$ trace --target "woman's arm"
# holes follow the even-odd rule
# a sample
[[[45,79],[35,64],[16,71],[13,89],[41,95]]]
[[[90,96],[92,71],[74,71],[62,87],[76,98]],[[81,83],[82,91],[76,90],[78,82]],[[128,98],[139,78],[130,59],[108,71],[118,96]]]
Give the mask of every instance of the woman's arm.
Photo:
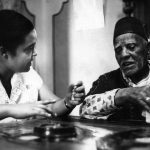
[[[18,119],[22,119],[33,116],[42,116],[47,117],[51,116],[51,112],[47,107],[47,105],[54,102],[55,101],[49,102],[51,101],[39,101],[35,103],[16,104],[0,104],[0,119],[3,119],[8,117],[12,117]]]
[[[75,85],[70,85],[68,89],[68,91],[65,97],[66,98],[60,98],[55,95],[49,90],[48,89],[44,84],[39,91],[39,96],[40,100],[44,101],[45,100],[56,100],[56,102],[52,104],[51,103],[48,107],[51,112],[52,110],[53,115],[56,116],[66,115],[70,113],[75,107],[77,105],[81,103],[82,103],[83,99],[84,99],[85,91],[84,87],[82,82],[81,81],[79,82]]]

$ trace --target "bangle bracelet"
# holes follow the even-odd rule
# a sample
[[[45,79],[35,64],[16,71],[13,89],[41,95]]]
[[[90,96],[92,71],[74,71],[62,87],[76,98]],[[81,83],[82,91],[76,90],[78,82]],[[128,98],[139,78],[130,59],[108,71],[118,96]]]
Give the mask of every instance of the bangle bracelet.
[[[65,100],[64,99],[64,103],[67,109],[73,109],[73,108],[69,106]]]

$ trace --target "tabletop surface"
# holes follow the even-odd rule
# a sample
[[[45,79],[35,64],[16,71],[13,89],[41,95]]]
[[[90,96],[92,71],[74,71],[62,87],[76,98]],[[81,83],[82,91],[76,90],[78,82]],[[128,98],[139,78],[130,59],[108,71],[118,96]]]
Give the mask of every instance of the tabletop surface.
[[[150,124],[145,123],[140,121],[126,121],[116,122],[101,120],[93,120],[85,119],[78,117],[73,117],[57,118],[41,118],[29,120],[25,120],[21,122],[5,123],[1,123],[0,134],[0,149],[3,150],[55,150],[59,149],[64,150],[94,150],[99,149],[99,147],[108,141],[112,144],[113,143],[117,142],[117,140],[123,140],[119,137],[124,137],[127,139],[132,139],[129,141],[132,141],[133,136],[129,136],[131,132],[134,136],[137,131],[135,130],[140,130],[140,135],[143,135],[140,140],[143,140],[144,134],[146,137],[147,143],[143,145],[142,149],[150,148]],[[74,127],[76,134],[72,136],[69,136],[61,138],[49,138],[49,136],[43,136],[35,134],[35,128],[44,127],[54,126],[57,128],[57,126],[61,125],[65,126],[64,130],[63,134],[67,134],[65,128],[73,129],[69,127]],[[108,137],[103,139],[105,141],[101,144],[100,139],[104,137]],[[107,149],[109,146],[106,148],[106,143],[105,147],[101,148],[102,149]],[[50,130],[50,132],[52,135],[53,130]],[[44,131],[46,135],[48,130]],[[131,149],[129,146],[125,149]],[[117,139],[113,138],[117,135]],[[71,133],[72,130],[68,131]],[[115,139],[116,140],[112,140],[112,138]],[[138,139],[139,141],[139,136]],[[132,144],[127,144],[130,145]],[[116,149],[118,148],[113,148]]]

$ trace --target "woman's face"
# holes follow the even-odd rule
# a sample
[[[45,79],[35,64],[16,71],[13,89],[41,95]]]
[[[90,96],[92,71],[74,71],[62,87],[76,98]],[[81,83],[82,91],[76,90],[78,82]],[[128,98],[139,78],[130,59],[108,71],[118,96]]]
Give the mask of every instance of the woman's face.
[[[15,73],[20,72],[25,72],[29,71],[31,64],[31,63],[33,59],[35,55],[36,57],[35,50],[34,52],[35,48],[37,39],[37,34],[35,29],[31,31],[25,38],[24,43],[18,46],[16,50],[16,54],[14,57],[12,54],[8,53],[8,65],[10,70]]]

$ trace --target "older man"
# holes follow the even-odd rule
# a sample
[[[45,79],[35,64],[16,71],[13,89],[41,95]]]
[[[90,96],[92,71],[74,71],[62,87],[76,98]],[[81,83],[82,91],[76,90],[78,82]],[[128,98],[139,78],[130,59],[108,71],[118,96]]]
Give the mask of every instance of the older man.
[[[150,72],[148,60],[147,58],[148,54],[148,39],[143,26],[141,22],[137,19],[133,17],[126,17],[121,19],[116,23],[114,33],[114,37],[113,41],[116,59],[120,67],[119,69],[112,71],[100,76],[99,79],[94,82],[92,87],[87,95],[83,104],[81,107],[81,116],[88,118],[97,118],[106,117],[110,120],[125,120],[129,119],[138,120],[144,120],[146,112],[150,112]]]

